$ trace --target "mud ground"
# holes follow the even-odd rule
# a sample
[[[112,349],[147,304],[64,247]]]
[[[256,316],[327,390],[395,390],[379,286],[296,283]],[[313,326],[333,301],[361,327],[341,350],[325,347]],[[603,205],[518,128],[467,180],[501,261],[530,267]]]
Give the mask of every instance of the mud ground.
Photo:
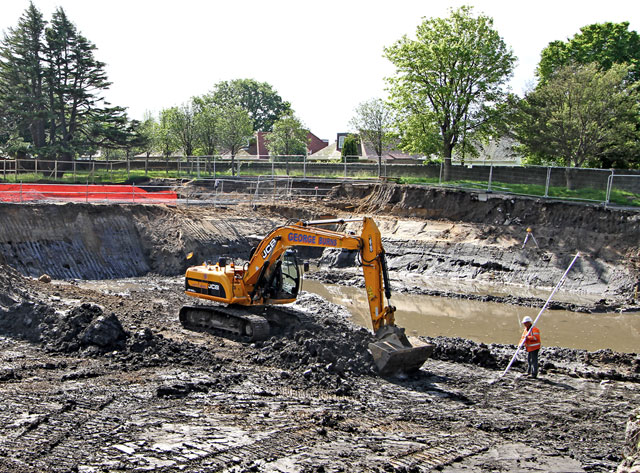
[[[31,324],[4,323],[0,367],[1,392],[0,467],[3,471],[488,471],[611,471],[621,460],[627,414],[640,399],[640,367],[637,357],[612,353],[587,354],[573,349],[544,354],[543,374],[535,381],[522,376],[522,363],[504,379],[496,381],[512,347],[480,345],[457,339],[435,339],[436,353],[419,374],[404,378],[378,378],[365,348],[370,335],[363,329],[352,327],[344,310],[305,293],[289,311],[300,314],[300,325],[260,344],[184,330],[177,321],[176,307],[185,302],[179,278],[147,277],[133,280],[102,282],[93,287],[56,281],[49,284],[30,281],[13,313],[30,313]]]
[[[434,222],[424,216],[403,216],[389,195],[366,201],[352,194],[326,203],[298,203],[296,208],[275,206],[258,209],[168,209],[133,206],[122,209],[96,206],[32,206],[27,219],[23,206],[2,207],[4,225],[0,238],[0,471],[22,472],[225,471],[436,471],[459,472],[504,471],[614,471],[625,455],[625,425],[640,399],[640,359],[638,355],[544,347],[540,379],[524,378],[521,360],[505,378],[497,379],[515,347],[506,345],[484,345],[460,339],[434,338],[434,355],[416,375],[392,378],[377,377],[366,346],[372,335],[352,325],[345,310],[306,292],[286,311],[297,323],[280,329],[272,339],[256,343],[185,330],[178,322],[177,311],[186,300],[180,275],[188,249],[193,248],[199,257],[246,251],[256,227],[266,230],[296,213],[304,218],[365,212],[378,212],[394,275],[454,272],[482,282],[525,284],[527,277],[552,280],[576,246],[548,241],[555,230],[569,236],[553,216],[537,229],[545,248],[515,255],[525,220],[512,229],[511,222],[474,222],[474,216],[456,214],[450,221],[434,213],[444,201],[432,196],[429,205],[413,200],[416,215],[430,206]],[[597,213],[573,218],[573,224],[591,227],[575,245],[589,247],[596,256],[580,273],[584,279],[573,290],[586,299],[602,290],[602,300],[584,305],[594,310],[603,305],[633,309],[635,302],[629,295],[637,276],[637,221],[633,215],[614,216]],[[532,272],[527,262],[542,260],[547,257],[548,266]],[[51,283],[36,281],[36,276],[57,271]],[[403,260],[401,240],[417,257]],[[619,231],[617,242],[606,236],[612,225]],[[66,256],[66,267],[55,260],[55,249]],[[65,222],[67,231],[51,223],[51,215]],[[600,274],[595,283],[582,290],[592,274]],[[483,231],[496,239],[479,244]],[[82,271],[113,274],[96,277]],[[524,212],[541,212],[530,204]],[[110,229],[107,239],[99,230]]]

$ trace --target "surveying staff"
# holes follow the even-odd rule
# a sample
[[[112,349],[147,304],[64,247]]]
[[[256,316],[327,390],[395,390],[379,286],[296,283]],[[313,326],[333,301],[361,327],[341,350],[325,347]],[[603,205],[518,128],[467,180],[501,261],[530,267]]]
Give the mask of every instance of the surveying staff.
[[[532,328],[532,321],[531,317],[527,316],[521,321],[525,328],[520,341],[521,343],[524,339],[524,345],[528,353],[528,365],[527,374],[533,378],[537,378],[538,372],[538,356],[541,345],[540,330],[536,327]],[[532,333],[528,333],[530,329]]]

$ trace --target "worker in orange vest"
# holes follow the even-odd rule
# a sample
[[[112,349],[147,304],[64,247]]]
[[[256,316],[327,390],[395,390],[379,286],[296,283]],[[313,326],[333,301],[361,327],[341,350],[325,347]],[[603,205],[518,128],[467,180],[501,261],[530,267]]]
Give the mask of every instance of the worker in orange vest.
[[[538,372],[538,356],[541,345],[540,330],[536,327],[532,327],[532,321],[531,317],[527,316],[523,318],[522,323],[525,327],[524,331],[521,338],[521,344],[524,339],[524,345],[528,353],[528,365],[527,374],[533,378],[537,378]]]

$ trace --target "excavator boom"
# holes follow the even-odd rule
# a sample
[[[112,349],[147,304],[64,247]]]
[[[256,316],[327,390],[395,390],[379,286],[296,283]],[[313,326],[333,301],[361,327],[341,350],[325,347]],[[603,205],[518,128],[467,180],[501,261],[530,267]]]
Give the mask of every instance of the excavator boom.
[[[185,281],[186,294],[198,298],[230,304],[257,306],[289,303],[295,301],[300,289],[300,278],[299,267],[291,248],[301,246],[348,249],[358,251],[360,255],[373,330],[379,341],[368,345],[379,371],[383,375],[417,370],[431,354],[432,346],[427,344],[412,345],[404,334],[404,329],[395,326],[395,307],[386,303],[391,297],[386,260],[379,229],[370,217],[359,219],[348,219],[308,221],[277,227],[264,238],[253,251],[249,262],[240,268],[223,260],[214,265],[205,264],[187,269]],[[188,306],[181,309],[180,318],[184,325],[220,329],[226,324],[234,328],[229,331],[240,334],[264,334],[264,323],[257,321],[255,315],[243,318],[237,314],[230,318],[216,310],[211,310],[211,317],[206,317],[206,308]],[[349,221],[362,221],[362,231],[359,236],[330,230],[320,227],[329,224],[344,223]]]

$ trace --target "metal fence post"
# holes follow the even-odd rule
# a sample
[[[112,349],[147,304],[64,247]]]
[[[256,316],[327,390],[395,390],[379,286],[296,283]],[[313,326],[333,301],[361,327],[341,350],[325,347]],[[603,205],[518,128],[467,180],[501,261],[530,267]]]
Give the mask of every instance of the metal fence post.
[[[492,165],[491,163],[490,168],[487,191],[488,193],[492,192],[491,187],[492,183],[493,163]]]
[[[550,180],[551,174],[551,167],[547,167],[547,174],[545,188],[545,192],[544,197],[548,197],[549,195]]]
[[[606,209],[610,202],[610,198],[613,182],[614,174],[614,170],[612,169],[610,174],[607,179],[607,183],[606,198],[604,204],[604,206]]]
[[[344,159],[344,177],[346,180],[347,176],[347,157],[345,154]]]
[[[197,159],[196,165],[197,173],[197,178],[200,179],[200,158],[199,156],[195,159]]]
[[[306,179],[306,167],[308,152],[308,148],[307,150],[306,148],[305,153],[303,160],[303,178]]]
[[[214,154],[213,159],[213,177],[216,178],[216,157]]]
[[[22,183],[22,179],[20,182],[20,201],[22,204],[23,200],[23,194]]]
[[[443,161],[441,161],[439,176],[439,184],[441,187],[442,183],[443,165]]]

